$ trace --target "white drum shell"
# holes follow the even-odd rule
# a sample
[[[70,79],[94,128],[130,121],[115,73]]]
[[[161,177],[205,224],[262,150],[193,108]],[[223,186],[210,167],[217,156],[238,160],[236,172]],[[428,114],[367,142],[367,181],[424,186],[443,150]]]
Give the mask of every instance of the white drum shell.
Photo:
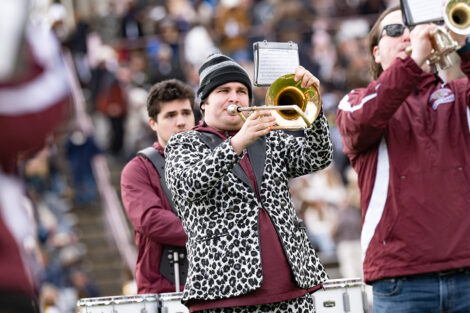
[[[161,312],[164,313],[189,313],[189,312],[188,308],[181,303],[182,295],[182,293],[174,292],[176,293],[163,293],[159,294],[160,301],[161,305]]]
[[[92,298],[82,298],[77,303],[77,312],[80,313],[159,313],[159,294],[139,294],[141,295],[125,296],[98,297]]]

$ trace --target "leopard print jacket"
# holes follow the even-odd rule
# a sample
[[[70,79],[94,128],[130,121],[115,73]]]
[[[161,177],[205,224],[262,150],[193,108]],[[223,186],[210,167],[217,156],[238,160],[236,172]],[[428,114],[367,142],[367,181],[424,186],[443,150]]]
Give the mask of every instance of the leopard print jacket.
[[[247,149],[251,164],[259,162],[261,166],[253,165],[259,192],[259,199],[245,174],[238,163],[242,157],[235,153],[230,143],[230,138],[211,148],[205,142],[199,132],[194,130],[174,135],[166,146],[166,180],[187,235],[187,245],[189,265],[188,274],[182,300],[198,299],[209,300],[239,296],[259,288],[262,282],[261,252],[259,244],[258,221],[258,213],[261,205],[269,215],[278,234],[297,285],[305,289],[316,286],[327,279],[327,275],[307,237],[304,225],[297,216],[290,195],[288,181],[292,178],[311,173],[324,168],[330,164],[332,157],[332,145],[326,119],[321,113],[319,117],[305,132],[305,137],[295,137],[282,131],[273,131],[269,134],[260,138]]]

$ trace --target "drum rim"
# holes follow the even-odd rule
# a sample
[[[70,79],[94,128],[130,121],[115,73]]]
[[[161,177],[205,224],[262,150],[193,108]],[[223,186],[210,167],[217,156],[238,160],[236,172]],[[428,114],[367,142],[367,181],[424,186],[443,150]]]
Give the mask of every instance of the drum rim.
[[[77,303],[77,307],[103,306],[112,305],[139,303],[148,302],[159,302],[159,294],[137,294],[139,295],[121,296],[95,297],[91,298],[83,298],[79,299]],[[131,301],[135,299],[137,301]]]
[[[323,289],[343,288],[358,287],[364,286],[364,283],[361,278],[349,278],[345,279],[332,279],[325,281],[322,285]]]
[[[175,292],[173,293],[160,293],[159,295],[159,299],[162,301],[181,300],[182,299],[183,293],[181,292]]]

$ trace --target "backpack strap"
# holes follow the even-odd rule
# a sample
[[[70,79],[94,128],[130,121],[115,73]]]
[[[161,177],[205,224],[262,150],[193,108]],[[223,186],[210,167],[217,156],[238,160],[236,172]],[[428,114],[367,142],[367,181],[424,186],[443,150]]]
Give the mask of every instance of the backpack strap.
[[[172,195],[167,186],[165,178],[165,160],[159,151],[152,147],[148,147],[138,151],[137,155],[143,156],[151,162],[159,174],[160,178],[160,184],[171,207],[173,212],[178,215],[173,201],[172,199]]]

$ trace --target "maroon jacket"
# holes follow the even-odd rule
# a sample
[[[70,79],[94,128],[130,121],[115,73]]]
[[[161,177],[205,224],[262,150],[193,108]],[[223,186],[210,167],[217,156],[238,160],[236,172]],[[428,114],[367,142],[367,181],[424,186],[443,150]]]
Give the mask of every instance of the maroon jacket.
[[[395,60],[393,64],[366,88],[354,90],[344,97],[339,106],[337,117],[337,123],[343,139],[344,149],[358,175],[363,219],[361,238],[363,257],[364,278],[368,282],[384,278],[446,270],[470,266],[470,108],[470,86],[468,78],[470,74],[470,52],[462,55],[461,67],[466,77],[445,83],[433,74],[423,72],[410,57]]]
[[[162,251],[162,245],[185,246],[186,238],[180,219],[174,214],[160,184],[160,176],[150,161],[141,156],[137,156],[128,163],[122,171],[121,180],[121,194],[124,206],[130,221],[134,228],[135,241],[139,251],[136,267],[136,280],[139,293],[154,293],[175,292],[175,286],[160,274],[159,270]],[[153,146],[163,155],[163,147],[156,141]]]

